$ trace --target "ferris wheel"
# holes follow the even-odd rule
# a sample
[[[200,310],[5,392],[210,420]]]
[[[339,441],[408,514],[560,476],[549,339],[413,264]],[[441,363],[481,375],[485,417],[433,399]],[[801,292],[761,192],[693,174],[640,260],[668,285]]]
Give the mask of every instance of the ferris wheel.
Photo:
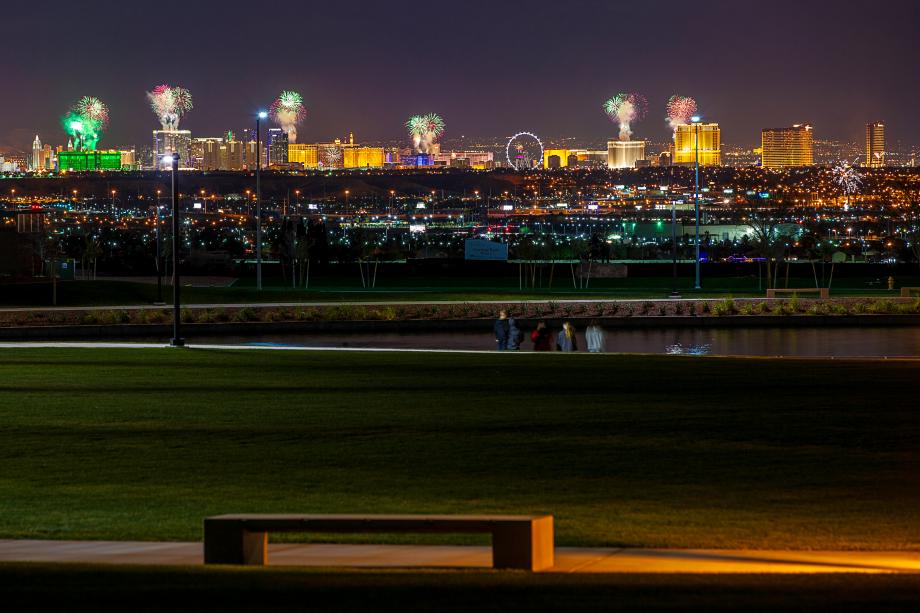
[[[506,157],[509,165],[518,170],[528,170],[539,167],[543,162],[544,150],[543,145],[539,138],[534,134],[529,132],[520,132],[509,139],[506,148]]]

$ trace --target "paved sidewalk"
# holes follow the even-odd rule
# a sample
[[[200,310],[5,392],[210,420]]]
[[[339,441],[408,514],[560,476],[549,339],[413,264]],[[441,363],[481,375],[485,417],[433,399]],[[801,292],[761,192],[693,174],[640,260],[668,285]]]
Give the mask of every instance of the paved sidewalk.
[[[901,573],[920,573],[920,552],[828,552],[804,551],[700,550],[626,549],[604,548],[556,548],[556,565],[550,572],[577,573]],[[487,567],[491,566],[491,549],[486,547],[410,545],[271,544],[269,558],[273,566],[350,567],[379,568],[464,568]],[[201,543],[79,541],[0,540],[0,562],[18,561],[163,565],[195,565],[203,563]]]
[[[496,354],[496,350],[482,349],[433,349],[429,348],[308,346],[288,345],[271,343],[239,345],[203,344],[189,343],[183,348],[202,350],[234,350],[267,351],[396,353],[471,354]],[[167,343],[121,342],[41,341],[0,341],[0,349],[40,349],[44,348],[67,349],[160,349],[171,348]],[[710,354],[695,358],[731,358],[737,360],[756,360],[789,359],[804,361],[816,361],[831,360],[839,362],[859,362],[874,361],[897,362],[920,362],[920,357],[914,356],[833,356],[731,355]],[[628,353],[608,352],[604,354],[592,354],[584,352],[571,355],[584,356],[611,355],[667,355],[663,353],[632,354]],[[502,355],[539,355],[548,356],[555,355],[555,352],[537,352],[529,351],[506,352]]]

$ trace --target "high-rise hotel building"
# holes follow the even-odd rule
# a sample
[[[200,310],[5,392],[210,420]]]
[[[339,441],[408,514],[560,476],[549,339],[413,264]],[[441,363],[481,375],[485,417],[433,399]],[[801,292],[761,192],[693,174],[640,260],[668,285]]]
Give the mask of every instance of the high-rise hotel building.
[[[190,130],[153,130],[153,147],[155,168],[161,168],[163,156],[172,155],[178,153],[180,168],[192,168],[191,151],[191,143],[192,139]]]
[[[814,164],[813,139],[813,128],[809,125],[796,125],[787,128],[767,129],[762,129],[762,167],[777,169],[792,167],[810,166]]]
[[[635,168],[637,162],[646,160],[645,153],[646,145],[645,141],[632,141],[610,140],[608,144],[607,164],[609,169]]]
[[[700,166],[721,166],[721,134],[719,125],[715,123],[692,123],[690,124],[677,126],[674,133],[674,146],[672,164],[691,165],[696,164],[698,152]],[[697,153],[697,138],[699,142],[699,148]]]
[[[382,168],[386,162],[385,150],[380,147],[368,147],[355,144],[354,135],[350,133],[348,140],[335,139],[333,143],[316,143],[312,144],[298,143],[291,143],[287,145],[287,162],[301,166],[305,169],[345,169],[368,168]]]
[[[886,145],[885,136],[885,126],[883,122],[873,122],[866,125],[866,155],[865,166],[871,168],[880,168],[885,166],[885,149]]]

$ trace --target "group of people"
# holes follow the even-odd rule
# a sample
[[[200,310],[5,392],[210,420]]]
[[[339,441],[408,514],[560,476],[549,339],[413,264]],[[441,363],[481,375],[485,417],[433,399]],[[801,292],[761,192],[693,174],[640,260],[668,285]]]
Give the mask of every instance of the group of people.
[[[542,352],[550,352],[554,350],[564,352],[575,352],[579,350],[575,327],[568,321],[563,322],[561,330],[555,336],[544,321],[540,321],[530,335],[533,346],[533,351]],[[518,325],[514,317],[506,310],[501,310],[498,318],[495,322],[494,328],[497,350],[502,351],[515,351],[520,350],[525,338],[524,333]],[[588,353],[601,353],[606,351],[606,334],[596,320],[592,320],[586,329],[585,336]]]

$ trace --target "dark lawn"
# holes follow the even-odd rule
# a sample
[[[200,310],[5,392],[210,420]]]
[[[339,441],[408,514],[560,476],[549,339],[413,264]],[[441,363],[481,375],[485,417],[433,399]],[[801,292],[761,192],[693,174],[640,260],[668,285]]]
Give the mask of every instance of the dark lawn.
[[[205,515],[232,512],[404,512],[408,513],[547,512],[556,515],[558,545],[739,548],[920,549],[920,410],[917,405],[920,362],[811,361],[578,355],[369,353],[262,351],[35,349],[0,348],[0,538],[196,540]],[[397,535],[392,541],[419,540]]]
[[[161,568],[34,564],[1,564],[0,585],[5,610],[70,612],[217,611],[224,613],[248,611],[398,611],[479,612],[636,610],[753,611],[911,611],[920,605],[920,574],[874,575],[554,575],[483,571],[456,572],[344,571],[268,569]]]
[[[309,290],[287,288],[280,279],[267,279],[264,291],[255,290],[253,279],[241,279],[231,288],[183,288],[182,298],[185,303],[219,303],[386,301],[495,301],[586,299],[648,299],[667,298],[672,288],[669,276],[620,279],[591,279],[589,289],[573,289],[570,273],[564,266],[552,288],[518,290],[518,278],[436,278],[408,276],[396,279],[379,279],[375,290],[362,290],[357,268],[353,277],[315,278]],[[156,298],[156,284],[101,280],[95,281],[70,281],[58,283],[58,306],[120,306],[152,303]],[[740,277],[705,279],[702,290],[692,290],[692,278],[682,276],[677,283],[684,298],[764,297],[766,290],[758,290],[756,277]],[[0,286],[0,307],[51,306],[52,290],[50,281]],[[834,281],[832,296],[899,296],[899,291],[890,291],[876,278],[842,278]],[[791,278],[788,287],[815,287],[812,278]],[[920,278],[898,278],[898,285],[920,285]],[[172,300],[171,286],[164,286],[163,297],[168,303]]]

